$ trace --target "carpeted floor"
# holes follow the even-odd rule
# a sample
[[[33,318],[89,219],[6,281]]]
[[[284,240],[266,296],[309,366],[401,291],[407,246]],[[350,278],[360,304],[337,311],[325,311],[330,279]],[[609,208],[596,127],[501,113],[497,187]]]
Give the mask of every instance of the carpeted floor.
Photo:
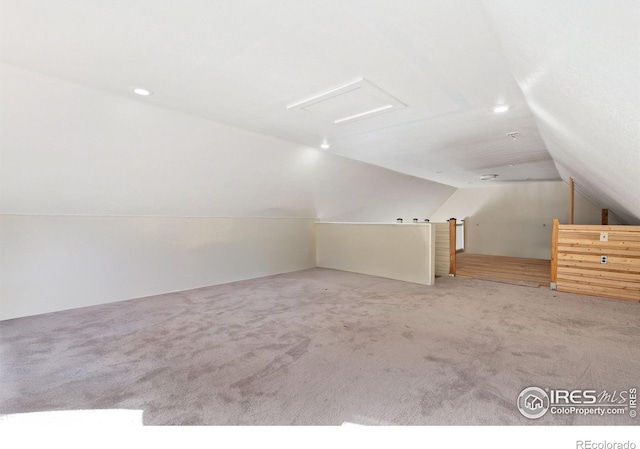
[[[315,269],[189,291],[0,322],[0,413],[85,409],[142,409],[145,424],[278,424],[339,425],[345,422],[362,424],[638,424],[640,418],[547,415],[538,420],[527,420],[516,410],[516,397],[525,386],[626,390],[640,385],[640,304],[602,299],[479,280],[442,278],[432,287],[325,269]]]

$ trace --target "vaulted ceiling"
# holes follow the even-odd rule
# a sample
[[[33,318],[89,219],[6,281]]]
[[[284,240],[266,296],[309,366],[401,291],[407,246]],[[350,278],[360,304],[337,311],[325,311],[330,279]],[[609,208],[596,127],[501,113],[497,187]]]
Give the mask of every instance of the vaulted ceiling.
[[[480,174],[498,174],[498,182],[536,181],[574,177],[580,189],[603,207],[609,207],[626,222],[640,222],[640,70],[639,7],[636,1],[545,1],[515,2],[504,0],[446,2],[417,0],[388,1],[382,0],[342,1],[251,0],[225,1],[187,0],[86,1],[2,0],[1,57],[5,63],[119,95],[133,96],[132,87],[151,89],[154,94],[138,101],[185,112],[312,147],[330,146],[326,151],[460,188],[481,185]],[[498,106],[509,106],[503,113],[493,111]]]

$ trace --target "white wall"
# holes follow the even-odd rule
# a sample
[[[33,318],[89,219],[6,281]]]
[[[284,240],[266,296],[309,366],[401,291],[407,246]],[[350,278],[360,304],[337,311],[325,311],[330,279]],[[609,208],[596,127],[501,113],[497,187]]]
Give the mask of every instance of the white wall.
[[[1,216],[2,239],[0,249],[0,270],[2,277],[0,288],[0,320],[194,288],[267,275],[315,267],[314,236],[314,222],[310,219],[139,217],[35,216],[14,216]]]
[[[351,223],[316,223],[316,233],[317,265],[321,267],[372,275],[428,285],[433,285],[435,281],[435,228],[429,224],[373,224]]]
[[[453,217],[465,221],[465,252],[469,253],[550,259],[551,232],[552,220],[557,217],[561,223],[567,223],[569,211],[569,189],[567,184],[561,181],[549,182],[516,183],[474,188],[458,189],[433,216],[432,221],[443,221]],[[577,191],[575,196],[574,223],[579,224],[600,224],[601,211]]]
[[[65,309],[306,268],[313,266],[313,239],[308,237],[308,218],[368,221],[394,221],[397,216],[430,216],[455,189],[339,156],[177,112],[146,105],[143,98],[117,96],[2,64],[0,75],[0,211],[3,215],[0,239],[3,254],[0,285],[1,319]],[[262,218],[301,218],[291,222],[275,220],[261,233],[255,229],[263,224]],[[82,245],[68,234],[82,236]],[[201,221],[212,218],[231,218],[223,221]],[[190,245],[191,238],[203,245]]]

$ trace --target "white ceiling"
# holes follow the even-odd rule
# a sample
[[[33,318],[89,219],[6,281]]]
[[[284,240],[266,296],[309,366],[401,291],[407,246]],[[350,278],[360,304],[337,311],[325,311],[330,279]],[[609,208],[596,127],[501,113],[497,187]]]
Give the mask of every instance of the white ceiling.
[[[628,224],[640,224],[640,2],[636,0],[617,0],[613,2],[594,0],[541,0],[522,2],[507,0],[485,0],[500,37],[513,74],[521,88],[534,115],[541,135],[563,179],[576,178],[577,188],[603,208],[608,208]]]
[[[144,86],[155,93],[138,101],[174,109],[317,148],[325,140],[332,145],[328,151],[390,169],[458,187],[482,185],[480,174],[497,173],[501,182],[560,179],[559,172],[538,129],[539,117],[533,114],[522,90],[521,76],[514,78],[511,64],[523,42],[545,33],[544,26],[530,30],[511,47],[504,45],[508,24],[494,25],[511,19],[502,12],[518,15],[517,2],[445,1],[405,0],[394,2],[383,0],[340,1],[258,0],[213,1],[209,0],[94,0],[83,2],[71,0],[2,0],[1,30],[1,59],[6,63],[120,95],[133,96],[131,86]],[[340,124],[298,108],[287,106],[362,77],[407,107]],[[495,114],[492,109],[501,103],[511,106],[507,113]],[[505,134],[510,132],[520,133],[515,140]],[[546,16],[531,23],[542,26]]]

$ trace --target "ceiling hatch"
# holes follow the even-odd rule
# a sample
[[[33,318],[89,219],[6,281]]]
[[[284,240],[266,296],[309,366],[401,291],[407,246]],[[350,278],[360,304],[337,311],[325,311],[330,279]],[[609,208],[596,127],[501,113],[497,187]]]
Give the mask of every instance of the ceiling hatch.
[[[336,125],[341,125],[368,118],[381,114],[386,113],[406,107],[406,105],[366,79],[359,78],[347,83],[323,91],[296,102],[288,105],[287,110],[298,109],[315,115]]]

